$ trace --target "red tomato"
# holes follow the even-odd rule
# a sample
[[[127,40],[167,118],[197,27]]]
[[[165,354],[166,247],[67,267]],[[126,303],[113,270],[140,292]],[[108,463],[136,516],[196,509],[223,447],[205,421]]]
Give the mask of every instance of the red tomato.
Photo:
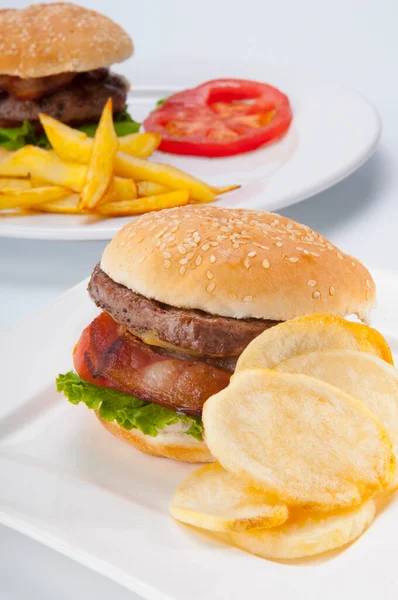
[[[168,98],[161,107],[150,114],[144,121],[145,130],[162,134],[160,150],[177,154],[219,157],[234,155],[254,150],[267,143],[277,140],[285,134],[292,120],[292,113],[288,97],[277,89],[267,84],[238,79],[220,79],[207,82],[195,88],[180,92]]]
[[[84,330],[80,338],[73,351],[73,359],[75,368],[78,375],[87,382],[106,387],[113,387],[112,383],[104,377],[97,378],[93,377],[87,365],[85,358],[86,353],[90,354],[90,337],[92,324],[89,324]]]

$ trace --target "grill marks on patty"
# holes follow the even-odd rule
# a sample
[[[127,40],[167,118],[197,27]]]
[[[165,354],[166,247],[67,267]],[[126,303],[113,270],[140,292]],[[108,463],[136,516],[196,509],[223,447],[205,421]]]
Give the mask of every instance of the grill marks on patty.
[[[134,334],[145,336],[157,336],[159,340],[200,356],[215,357],[237,357],[252,340],[265,330],[275,325],[276,321],[253,319],[237,319],[212,315],[198,310],[184,309],[173,307],[137,294],[122,285],[115,282],[97,265],[94,270],[88,286],[89,294],[96,305],[111,315],[115,320],[123,325]]]
[[[109,97],[112,97],[114,114],[120,112],[125,104],[129,85],[126,79],[122,76],[111,73],[106,69],[97,70],[78,74],[68,83],[55,91],[36,100],[20,99],[11,94],[0,99],[0,126],[5,127],[19,124],[26,120],[35,122],[39,120],[39,113],[44,113],[66,123],[97,122]]]

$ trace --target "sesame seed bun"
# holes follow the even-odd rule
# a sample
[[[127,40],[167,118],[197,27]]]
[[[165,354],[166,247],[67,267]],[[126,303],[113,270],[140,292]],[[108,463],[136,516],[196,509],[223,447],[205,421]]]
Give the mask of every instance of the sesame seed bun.
[[[129,36],[122,28],[107,17],[96,12],[68,3],[54,3],[52,4],[35,4],[23,9],[8,9],[0,11],[0,74],[29,78],[44,77],[66,72],[81,72],[109,66],[126,59],[133,53],[133,45]]]
[[[156,437],[149,436],[136,429],[129,431],[119,426],[117,422],[109,422],[103,419],[98,415],[98,411],[95,411],[99,420],[106,429],[115,436],[133,446],[138,450],[149,455],[173,459],[186,462],[196,463],[215,462],[213,458],[204,442],[199,442],[192,437],[182,433],[175,432],[171,433],[163,432],[159,432]]]
[[[179,308],[199,309],[211,314],[237,318],[255,318],[285,321],[306,314],[329,313],[341,316],[355,314],[365,319],[375,301],[375,286],[369,271],[356,259],[344,253],[326,239],[306,226],[276,214],[247,210],[229,210],[212,206],[181,207],[144,215],[124,227],[107,246],[102,257],[101,268],[113,280],[142,295]]]

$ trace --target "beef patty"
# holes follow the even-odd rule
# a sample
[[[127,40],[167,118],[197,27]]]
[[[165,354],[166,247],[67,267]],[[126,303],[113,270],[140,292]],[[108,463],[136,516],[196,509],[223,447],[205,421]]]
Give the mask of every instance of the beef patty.
[[[111,315],[115,320],[123,325],[134,334],[143,337],[144,341],[149,337],[153,338],[155,346],[157,339],[187,351],[191,351],[200,356],[221,357],[238,356],[252,340],[265,330],[277,324],[277,321],[254,319],[237,319],[212,315],[199,310],[177,308],[142,296],[115,282],[97,265],[92,274],[88,287],[89,294],[96,305]]]
[[[129,84],[123,76],[111,73],[106,68],[79,74],[68,83],[53,93],[36,100],[21,100],[10,94],[6,93],[5,97],[0,98],[0,127],[16,126],[27,120],[35,122],[39,120],[39,113],[44,113],[66,123],[76,123],[98,121],[108,98],[112,97],[114,114],[120,112],[125,104]]]

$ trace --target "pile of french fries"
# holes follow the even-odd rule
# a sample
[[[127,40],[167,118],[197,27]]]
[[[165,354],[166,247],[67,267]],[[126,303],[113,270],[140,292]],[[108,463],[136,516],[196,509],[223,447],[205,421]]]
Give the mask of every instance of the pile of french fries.
[[[67,214],[89,214],[101,217],[111,217],[135,215],[191,203],[212,202],[218,195],[234,189],[239,186],[215,188],[172,166],[146,160],[160,145],[160,135],[153,133],[140,133],[117,137],[113,123],[112,102],[110,98],[104,108],[94,139],[89,138],[86,134],[44,114],[40,114],[40,122],[52,146],[52,151],[28,145],[14,152],[6,152],[0,166],[0,209],[8,212],[12,210]]]

